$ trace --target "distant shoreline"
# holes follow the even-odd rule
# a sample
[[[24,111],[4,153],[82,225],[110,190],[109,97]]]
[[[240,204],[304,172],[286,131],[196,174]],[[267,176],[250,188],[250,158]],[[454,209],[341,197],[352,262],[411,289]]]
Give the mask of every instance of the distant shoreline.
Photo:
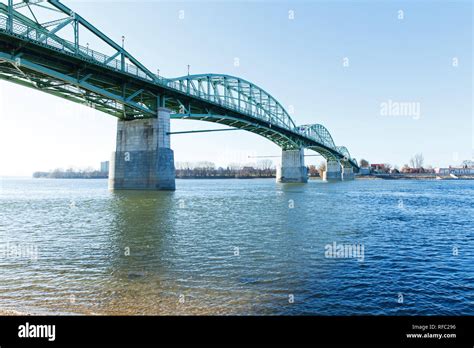
[[[437,174],[373,174],[369,175],[356,175],[355,178],[365,180],[474,180],[474,175],[460,175],[456,177],[436,175]]]
[[[400,173],[398,174],[383,174],[355,175],[355,179],[360,180],[474,180],[474,175],[459,175],[455,177],[441,175],[421,173],[415,174],[406,174]],[[193,179],[197,180],[214,179],[275,179],[277,176],[243,176],[231,175],[229,176],[176,176],[176,179]],[[31,177],[35,179],[108,179],[108,175],[103,174],[101,175],[88,175],[80,176],[82,175],[61,176],[50,176],[44,175]],[[313,176],[309,176],[308,180],[321,180],[321,177]],[[24,179],[29,177],[20,177]]]
[[[177,175],[176,179],[200,179],[198,180],[205,179],[275,179],[275,176],[194,176],[178,177]],[[51,177],[43,176],[41,177],[31,177],[34,179],[86,179],[90,180],[95,179],[108,179],[108,176],[100,177],[82,177],[78,176],[70,177]],[[26,178],[30,178],[28,177],[23,177]]]
[[[176,179],[271,179],[275,179],[275,176],[176,176]]]
[[[55,171],[51,172],[34,172],[32,176],[34,178],[60,179],[108,179],[108,173],[104,172],[97,171],[85,172],[76,172],[68,171],[64,172],[60,171]]]

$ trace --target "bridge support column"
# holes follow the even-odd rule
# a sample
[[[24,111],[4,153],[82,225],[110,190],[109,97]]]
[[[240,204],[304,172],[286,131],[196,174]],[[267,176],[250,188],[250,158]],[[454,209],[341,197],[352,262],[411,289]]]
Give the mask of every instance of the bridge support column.
[[[283,150],[282,155],[281,166],[277,167],[276,181],[283,183],[306,183],[308,179],[307,174],[307,169],[304,163],[304,149],[300,149],[298,150]]]
[[[351,167],[344,167],[343,170],[342,176],[344,181],[350,180],[354,180],[354,175],[353,168]]]
[[[128,121],[122,120],[118,120],[117,131],[116,150],[112,155],[109,170],[109,189],[118,190],[124,189],[137,190],[175,190],[175,177],[174,156],[173,152],[170,148],[170,111],[165,108],[159,108],[157,118],[132,120]]]
[[[340,162],[336,160],[328,160],[327,159],[326,170],[323,175],[323,180],[328,181],[341,181],[342,179],[342,167]]]

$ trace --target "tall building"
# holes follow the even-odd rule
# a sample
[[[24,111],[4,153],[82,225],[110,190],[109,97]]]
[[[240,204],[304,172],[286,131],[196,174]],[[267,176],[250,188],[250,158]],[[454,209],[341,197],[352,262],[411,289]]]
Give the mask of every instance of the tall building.
[[[105,161],[100,163],[100,171],[104,173],[108,173],[109,171],[109,161]]]

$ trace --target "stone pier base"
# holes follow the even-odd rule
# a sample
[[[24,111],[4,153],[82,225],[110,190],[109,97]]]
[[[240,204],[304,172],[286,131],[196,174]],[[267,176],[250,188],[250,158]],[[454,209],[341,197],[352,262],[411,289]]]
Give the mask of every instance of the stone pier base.
[[[323,180],[328,181],[341,181],[342,179],[342,167],[339,161],[333,160],[328,160],[326,166],[326,170],[323,175]]]
[[[281,166],[277,167],[276,181],[282,183],[306,183],[308,179],[307,173],[307,169],[304,163],[304,152],[303,148],[298,150],[283,150],[282,155]]]
[[[353,168],[351,167],[344,167],[343,170],[342,176],[344,181],[350,180],[354,180],[354,175]]]
[[[116,150],[112,155],[109,170],[109,189],[116,190],[128,189],[133,190],[175,190],[175,177],[174,156],[173,152],[170,148],[170,137],[168,133],[170,129],[170,110],[163,108],[159,108],[157,118],[149,119],[143,119],[127,121],[123,120],[118,120],[117,131]]]

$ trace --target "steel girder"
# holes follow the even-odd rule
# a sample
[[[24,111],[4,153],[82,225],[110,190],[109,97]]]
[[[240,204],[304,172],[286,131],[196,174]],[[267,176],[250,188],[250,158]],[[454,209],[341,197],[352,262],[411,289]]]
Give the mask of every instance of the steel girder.
[[[322,149],[316,146],[310,146],[310,148],[316,151],[321,153],[327,160],[340,160],[344,166],[352,166],[351,162],[357,162],[356,159],[351,158],[350,154],[345,146],[336,146],[332,137],[328,130],[324,126],[320,124],[313,124],[309,125],[305,125],[299,126],[300,131],[308,137],[313,139],[318,142],[325,145],[325,146],[334,150],[342,156],[335,156],[333,152]]]
[[[53,47],[66,53],[77,55],[108,66],[120,71],[133,74],[152,81],[156,81],[158,77],[152,73],[122,47],[116,43],[75,12],[57,0],[39,1],[18,1],[8,0],[9,6],[0,3],[0,18],[3,16],[6,20],[6,29],[14,34],[37,43],[44,43],[49,46]],[[92,34],[99,40],[114,51],[110,57],[80,44],[80,30],[87,31]],[[39,7],[44,10],[48,10],[50,13],[54,12],[59,18],[40,23],[35,15],[33,9]],[[71,41],[59,36],[59,31],[70,24],[73,30],[73,40]],[[28,12],[23,13],[19,12],[19,9],[27,7],[32,16],[28,16]]]
[[[255,117],[270,124],[295,130],[296,126],[290,116],[277,100],[261,88],[241,78],[227,75],[209,74],[201,74],[199,75],[190,75],[172,79],[168,79],[167,84],[172,87],[188,94],[197,96],[206,100],[214,102]]]
[[[348,150],[345,146],[337,146],[336,148],[338,152],[344,155],[344,157],[341,161],[342,165],[345,167],[352,167],[351,162],[351,161],[355,161],[356,163],[356,159],[355,158],[351,158],[350,154]]]
[[[329,131],[321,124],[314,124],[310,125],[305,125],[299,126],[299,130],[308,137],[313,139],[323,144],[332,149],[336,149],[336,146]]]
[[[0,78],[86,105],[123,119],[156,117],[158,107],[162,106],[172,109],[172,118],[204,120],[247,130],[265,137],[284,149],[305,147],[321,153],[326,159],[337,159],[346,165],[358,168],[356,160],[351,159],[346,147],[335,145],[329,131],[322,125],[308,125],[297,127],[287,112],[278,101],[262,89],[248,81],[234,76],[211,74],[191,75],[170,79],[166,79],[152,73],[129,53],[83,18],[57,0],[42,1],[38,0],[21,1],[3,0],[0,4]],[[109,56],[81,44],[82,31],[87,31],[113,52]],[[45,21],[35,14],[35,8],[52,13]],[[65,32],[69,27],[69,36]]]

